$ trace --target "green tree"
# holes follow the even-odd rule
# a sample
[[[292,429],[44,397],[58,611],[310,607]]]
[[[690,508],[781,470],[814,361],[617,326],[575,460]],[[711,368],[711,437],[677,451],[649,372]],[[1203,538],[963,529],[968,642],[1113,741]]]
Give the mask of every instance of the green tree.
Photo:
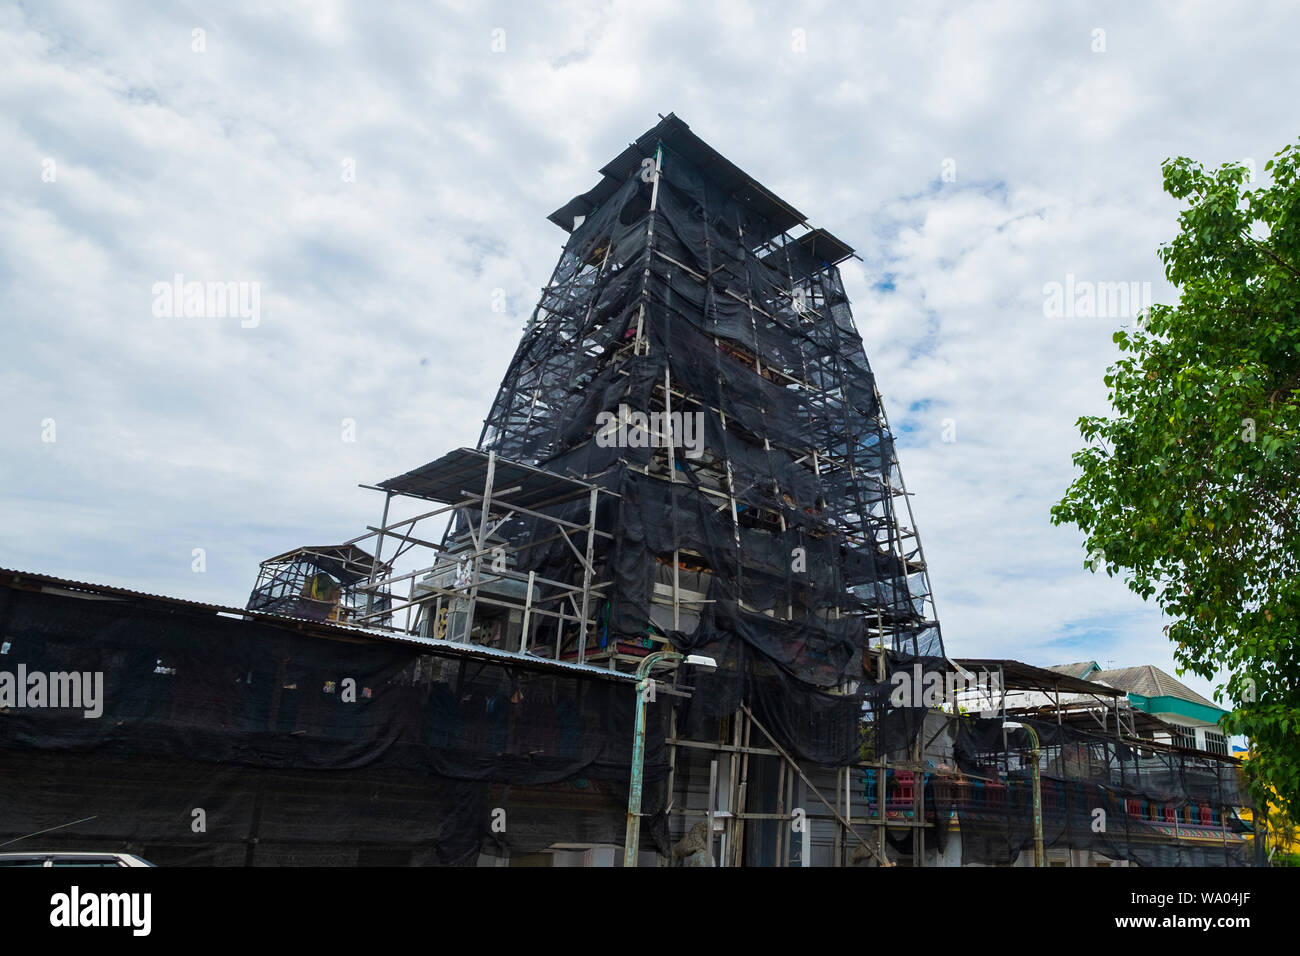
[[[1253,756],[1245,768],[1255,787],[1270,786],[1287,816],[1300,821],[1300,456],[1300,179],[1300,142],[1282,149],[1264,168],[1272,183],[1251,186],[1249,166],[1229,163],[1213,171],[1183,157],[1163,163],[1164,191],[1188,204],[1179,217],[1179,232],[1159,253],[1169,280],[1180,292],[1177,306],[1155,305],[1133,329],[1114,333],[1121,356],[1105,375],[1113,415],[1078,419],[1085,447],[1072,457],[1081,472],[1051,513],[1054,524],[1074,523],[1086,534],[1087,566],[1124,576],[1133,592],[1156,601],[1174,622],[1166,628],[1180,669],[1213,680],[1219,672],[1229,675],[1215,690],[1233,707],[1224,729],[1251,737]]]

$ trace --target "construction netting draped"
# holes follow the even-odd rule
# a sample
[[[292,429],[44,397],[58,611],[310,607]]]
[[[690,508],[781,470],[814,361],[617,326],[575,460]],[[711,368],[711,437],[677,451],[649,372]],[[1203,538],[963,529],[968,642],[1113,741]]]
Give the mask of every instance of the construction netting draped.
[[[942,654],[938,625],[928,607],[928,583],[915,533],[908,529],[893,441],[836,264],[818,259],[667,144],[662,144],[662,173],[657,186],[636,170],[574,230],[528,326],[485,424],[480,448],[613,490],[598,525],[613,538],[597,542],[597,574],[612,582],[600,610],[599,644],[669,636],[679,648],[711,648],[742,668],[720,700],[752,699],[757,688],[781,685],[811,707],[860,676],[862,648],[869,642],[911,653]],[[543,537],[536,519],[521,517],[497,530],[521,550],[519,567],[565,583],[577,581],[579,566],[563,540],[527,546]],[[849,745],[800,736],[786,742],[805,754],[846,754]],[[852,698],[833,708],[845,717],[830,736],[837,742],[854,738]],[[667,594],[685,594],[670,614],[663,610]],[[565,505],[577,519],[584,504]],[[719,707],[696,699],[696,710]]]
[[[19,590],[0,586],[0,672],[23,678],[24,696],[0,710],[0,842],[77,821],[77,825],[40,838],[41,848],[134,849],[155,863],[265,864],[382,863],[470,864],[499,847],[517,855],[543,849],[557,842],[621,842],[626,816],[636,693],[629,680],[456,655],[425,644],[301,633],[301,624],[232,619],[143,599],[106,600]],[[664,711],[650,708],[645,771],[649,838],[666,847],[659,811],[666,774]],[[56,707],[55,686],[69,688],[76,674],[80,707]]]
[[[918,768],[906,772],[908,780],[920,773],[927,822],[935,825],[940,851],[952,834],[960,834],[961,864],[1007,865],[1034,848],[1032,753],[1035,747],[1029,727],[1037,734],[1043,843],[1045,849],[1093,850],[1112,860],[1125,860],[1141,866],[1245,866],[1244,826],[1234,812],[1244,801],[1236,762],[1150,742],[1146,747],[1136,741],[1046,721],[1019,719],[1014,727],[1000,718],[948,713],[926,706],[899,706],[897,675],[947,675],[952,666],[943,659],[892,655],[885,680],[866,684],[868,754]]]

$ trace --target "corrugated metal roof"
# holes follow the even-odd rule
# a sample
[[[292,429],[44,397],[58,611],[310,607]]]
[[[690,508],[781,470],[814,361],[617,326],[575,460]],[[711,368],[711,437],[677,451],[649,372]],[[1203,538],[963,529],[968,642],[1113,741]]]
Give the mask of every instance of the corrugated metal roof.
[[[1134,667],[1105,670],[1094,675],[1095,680],[1104,682],[1123,691],[1146,697],[1170,696],[1220,710],[1224,708],[1204,697],[1159,668],[1149,664]]]
[[[303,546],[261,561],[263,567],[273,564],[288,563],[291,559],[306,561],[317,568],[333,575],[346,585],[352,585],[370,575],[376,566],[373,556],[353,543],[322,546]],[[379,568],[389,569],[391,565],[380,561]]]
[[[1087,673],[1098,666],[1095,661],[1084,661],[1067,664],[1050,666],[1047,669],[1057,673],[1064,674],[1079,679],[1083,679]]]
[[[402,475],[381,482],[378,487],[383,490],[447,504],[464,501],[468,495],[481,495],[486,484],[489,464],[489,453],[462,447]],[[596,485],[496,456],[493,474],[493,500],[505,507],[512,505],[532,509],[578,498],[590,493]]]
[[[684,121],[670,113],[600,170],[604,178],[591,190],[573,199],[547,218],[572,233],[576,216],[586,216],[607,199],[639,168],[644,158],[653,156],[659,141],[695,165],[702,173],[742,204],[752,209],[769,224],[770,235],[750,236],[756,244],[807,221],[804,215],[741,170],[693,133]]]
[[[1069,692],[1111,697],[1122,696],[1120,692],[1111,687],[1087,680],[1079,679],[1063,673],[1013,660],[991,659],[963,659],[955,660],[964,668],[978,670],[1001,669],[1003,686],[1009,690],[1031,690],[1045,692]]]
[[[815,228],[787,245],[763,257],[762,261],[768,264],[780,274],[788,274],[796,280],[819,273],[828,266],[837,265],[853,255],[853,249],[825,229]]]

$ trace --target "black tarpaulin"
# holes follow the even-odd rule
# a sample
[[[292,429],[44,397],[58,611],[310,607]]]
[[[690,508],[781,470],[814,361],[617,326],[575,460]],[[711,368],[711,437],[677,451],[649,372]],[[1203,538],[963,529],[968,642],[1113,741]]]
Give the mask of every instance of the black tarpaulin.
[[[614,794],[591,806],[609,819],[580,825],[611,830],[625,820],[626,788],[630,773],[635,691],[628,678],[445,654],[435,647],[366,637],[327,637],[261,621],[237,620],[152,599],[95,600],[4,587],[0,587],[1,670],[102,675],[99,715],[88,719],[82,709],[14,706],[0,713],[0,841],[94,814],[94,823],[66,836],[90,849],[127,842],[153,847],[158,862],[355,862],[403,856],[406,863],[473,863],[486,838],[537,850],[554,841],[548,833],[530,834],[523,824],[493,832],[490,788],[568,786]],[[645,770],[648,813],[659,803],[668,768],[663,745],[666,709],[650,709]],[[186,833],[195,807],[204,809],[210,824],[205,836]]]

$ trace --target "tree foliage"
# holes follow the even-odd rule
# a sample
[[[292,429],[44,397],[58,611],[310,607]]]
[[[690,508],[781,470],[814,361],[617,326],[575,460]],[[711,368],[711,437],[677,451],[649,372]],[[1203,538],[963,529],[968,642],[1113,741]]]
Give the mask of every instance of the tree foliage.
[[[1179,667],[1213,681],[1220,672],[1229,675],[1216,689],[1232,710],[1224,728],[1251,737],[1253,754],[1246,769],[1257,787],[1269,786],[1290,818],[1300,820],[1300,471],[1300,147],[1300,143],[1283,148],[1264,168],[1272,182],[1254,187],[1246,164],[1226,164],[1214,171],[1183,157],[1163,163],[1164,191],[1188,204],[1179,217],[1179,233],[1159,250],[1168,280],[1179,290],[1178,304],[1153,306],[1135,328],[1114,333],[1121,356],[1105,375],[1113,415],[1082,418],[1077,423],[1086,446],[1072,457],[1081,472],[1051,513],[1054,523],[1076,523],[1087,536],[1088,565],[1124,576],[1130,588],[1145,599],[1154,597],[1174,623],[1167,628]]]

